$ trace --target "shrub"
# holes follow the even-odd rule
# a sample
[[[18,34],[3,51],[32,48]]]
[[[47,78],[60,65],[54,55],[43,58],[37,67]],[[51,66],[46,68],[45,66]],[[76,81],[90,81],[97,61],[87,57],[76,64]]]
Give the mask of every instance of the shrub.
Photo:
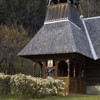
[[[33,78],[30,76],[26,76],[23,74],[15,74],[17,75],[12,75],[11,78],[10,82],[11,86],[11,94],[18,95],[22,97],[33,97],[33,94],[35,97],[35,91],[36,87],[35,89],[36,85],[35,78]]]
[[[0,74],[0,93],[2,94],[6,94],[11,93],[11,94],[26,98],[42,97],[50,95],[50,96],[59,94],[60,92],[60,91],[64,90],[65,84],[63,81],[59,80],[49,77],[46,78],[46,79],[31,77],[33,76],[27,76],[23,74],[19,74],[13,75],[12,76],[8,75]]]
[[[6,95],[10,93],[10,75],[5,75],[2,73],[0,73],[0,95]]]

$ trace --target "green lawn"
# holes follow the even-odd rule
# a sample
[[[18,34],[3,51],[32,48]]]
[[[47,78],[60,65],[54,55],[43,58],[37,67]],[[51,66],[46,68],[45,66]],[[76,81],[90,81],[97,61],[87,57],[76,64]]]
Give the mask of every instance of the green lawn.
[[[70,96],[65,96],[67,97],[58,96],[48,97],[37,99],[26,99],[29,100],[100,100],[100,95],[74,95]],[[1,98],[0,96],[0,100],[23,100],[18,98],[19,97],[9,96],[2,96]]]

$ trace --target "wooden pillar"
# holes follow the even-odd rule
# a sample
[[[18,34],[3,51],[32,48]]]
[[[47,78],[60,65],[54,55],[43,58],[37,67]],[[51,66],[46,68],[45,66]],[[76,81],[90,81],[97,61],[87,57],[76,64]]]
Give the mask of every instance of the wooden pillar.
[[[68,87],[67,91],[67,95],[70,94],[70,61],[69,58],[66,62],[68,66],[68,70],[67,68],[68,72],[68,84],[67,82]]]
[[[65,61],[67,62],[68,67],[67,71],[68,69],[68,77],[70,77],[70,60]]]
[[[79,78],[81,78],[82,66],[82,64],[79,64]]]
[[[85,65],[83,64],[81,68],[81,77],[84,78],[85,76]]]
[[[46,61],[42,62],[43,64],[43,78],[46,78]]]
[[[36,63],[34,61],[33,64],[33,77],[35,73],[34,71],[34,67]]]
[[[58,65],[59,61],[55,61],[55,76],[57,79],[58,75]]]
[[[51,4],[51,0],[49,0],[48,6],[49,5]]]
[[[42,69],[43,71],[43,66],[40,66],[41,70],[40,68],[40,78],[43,78],[43,73]]]
[[[74,64],[73,75],[73,77],[76,78],[76,68]]]
[[[82,70],[82,76],[80,77],[84,78],[84,70]]]

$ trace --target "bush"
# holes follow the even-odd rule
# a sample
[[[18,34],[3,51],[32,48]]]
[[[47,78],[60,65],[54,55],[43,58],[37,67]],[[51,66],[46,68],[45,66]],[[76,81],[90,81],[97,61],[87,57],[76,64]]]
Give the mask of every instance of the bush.
[[[27,76],[23,74],[18,74],[10,76],[8,75],[1,74],[2,78],[3,81],[1,81],[1,85],[2,85],[0,88],[0,92],[4,93],[2,94],[10,93],[14,95],[21,96],[19,97],[29,98],[42,97],[50,95],[50,96],[59,94],[60,92],[60,91],[64,90],[65,84],[63,81],[59,80],[49,77],[46,78],[46,79],[31,77],[33,76]]]
[[[56,95],[60,93],[60,91],[64,90],[65,84],[64,82],[60,80],[56,80],[50,77],[49,77],[45,79],[32,77],[33,76],[27,76],[23,74],[15,74],[17,75],[13,75],[11,78],[11,82],[10,80],[11,86],[11,92],[12,94],[16,94],[22,97],[41,97],[51,95]]]
[[[4,75],[3,73],[0,73],[0,95],[6,95],[10,93],[10,77],[12,76],[8,75]]]

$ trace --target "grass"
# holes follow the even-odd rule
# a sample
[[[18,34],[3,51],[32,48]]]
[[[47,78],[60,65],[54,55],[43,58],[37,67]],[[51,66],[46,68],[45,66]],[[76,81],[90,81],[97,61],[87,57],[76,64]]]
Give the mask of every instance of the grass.
[[[64,97],[60,96],[55,96],[42,98],[36,99],[27,99],[28,100],[100,100],[100,95],[73,95]],[[1,98],[0,96],[0,100],[23,100],[18,98],[19,97],[13,96],[2,96]],[[25,99],[25,100],[26,100],[26,99]]]
[[[0,96],[0,100],[17,100],[20,99],[14,96]]]

